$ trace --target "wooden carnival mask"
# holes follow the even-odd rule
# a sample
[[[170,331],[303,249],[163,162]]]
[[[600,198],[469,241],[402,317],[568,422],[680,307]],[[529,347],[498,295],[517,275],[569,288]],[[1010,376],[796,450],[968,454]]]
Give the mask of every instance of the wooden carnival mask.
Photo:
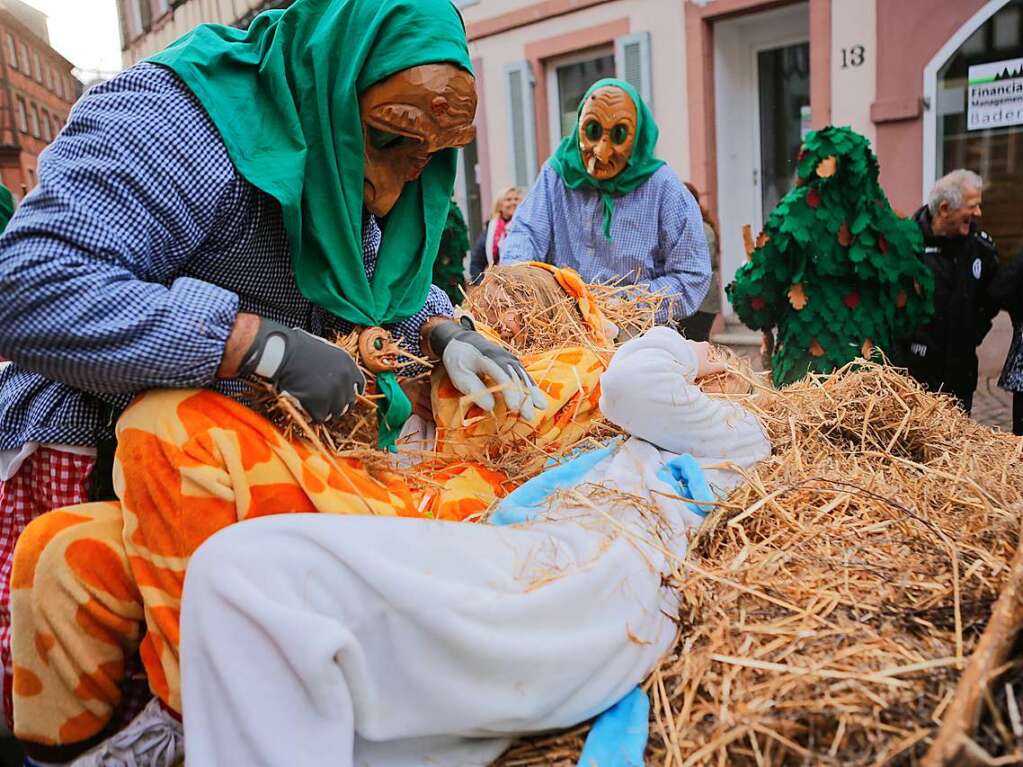
[[[370,327],[363,330],[358,337],[358,354],[363,366],[372,373],[391,372],[398,370],[401,366],[404,355],[401,349],[387,330],[379,327]]]
[[[579,122],[579,141],[583,163],[590,176],[599,181],[610,180],[622,172],[628,164],[635,142],[638,123],[637,108],[627,93],[618,87],[608,86],[594,91],[583,106]]]
[[[364,189],[364,204],[375,215],[384,216],[393,208],[405,183],[417,179],[434,153],[444,149],[463,147],[475,138],[474,119],[477,103],[474,77],[454,64],[423,65],[403,70],[368,88],[360,97],[360,111],[363,125],[365,154]]]

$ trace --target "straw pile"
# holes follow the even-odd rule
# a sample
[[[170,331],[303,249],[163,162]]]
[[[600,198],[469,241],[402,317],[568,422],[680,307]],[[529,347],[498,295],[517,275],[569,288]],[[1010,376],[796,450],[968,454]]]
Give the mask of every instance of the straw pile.
[[[894,370],[862,363],[827,378],[811,378],[777,393],[754,381],[757,390],[745,403],[761,415],[774,445],[774,456],[759,466],[704,525],[670,582],[682,599],[678,643],[644,683],[653,703],[648,765],[815,765],[912,764],[925,752],[953,695],[962,666],[983,630],[1017,545],[1023,496],[1022,440],[987,429],[964,417],[947,398],[928,394]],[[498,761],[500,766],[575,765],[587,725],[568,732],[518,743]],[[1016,743],[1007,742],[1002,764],[1021,763]]]
[[[503,344],[512,351],[521,354],[535,354],[571,346],[584,346],[599,352],[611,352],[614,348],[603,348],[595,345],[584,324],[576,300],[559,287],[555,278],[547,271],[521,264],[491,268],[482,284],[469,289],[462,307],[472,316],[499,335]],[[616,283],[587,285],[588,292],[603,316],[617,327],[620,333],[618,343],[640,334],[654,326],[657,315],[671,299],[666,294],[651,292],[646,287]]]

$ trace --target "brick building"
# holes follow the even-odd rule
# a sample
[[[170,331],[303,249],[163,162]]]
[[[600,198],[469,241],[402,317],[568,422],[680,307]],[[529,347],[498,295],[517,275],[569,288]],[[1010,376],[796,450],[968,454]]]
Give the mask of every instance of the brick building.
[[[0,178],[18,199],[37,184],[36,169],[38,156],[63,127],[73,104],[80,94],[80,85],[72,73],[73,65],[50,46],[45,15],[16,0],[0,0]]]

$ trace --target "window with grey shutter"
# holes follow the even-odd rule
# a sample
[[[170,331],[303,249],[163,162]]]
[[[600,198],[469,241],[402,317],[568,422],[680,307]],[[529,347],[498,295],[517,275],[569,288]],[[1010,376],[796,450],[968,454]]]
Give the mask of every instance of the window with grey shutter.
[[[137,38],[145,31],[143,23],[142,12],[140,5],[140,0],[119,0],[118,5],[121,11],[123,43],[126,46]],[[144,0],[144,4],[148,7],[148,0]]]
[[[533,84],[531,68],[528,61],[522,61],[506,66],[505,71],[508,96],[508,108],[514,179],[515,185],[526,187],[531,185],[536,175],[536,137],[533,98]]]
[[[651,66],[650,37],[650,32],[641,32],[620,37],[616,41],[616,64],[617,76],[629,83],[635,88],[647,105],[653,111]]]

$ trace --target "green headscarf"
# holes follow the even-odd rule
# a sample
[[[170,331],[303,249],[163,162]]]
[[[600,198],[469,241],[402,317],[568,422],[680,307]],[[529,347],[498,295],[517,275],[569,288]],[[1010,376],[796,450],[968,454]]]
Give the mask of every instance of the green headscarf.
[[[12,194],[8,188],[0,183],[0,233],[4,230],[14,214],[16,208]]]
[[[577,118],[574,130],[566,136],[550,159],[551,166],[568,188],[577,189],[585,185],[595,189],[601,196],[604,209],[604,236],[611,241],[611,227],[614,208],[614,197],[621,196],[635,190],[663,165],[664,161],[653,157],[659,131],[651,113],[632,85],[622,80],[607,78],[594,83],[585,94],[577,110]],[[601,181],[590,176],[583,163],[579,142],[580,118],[583,107],[588,99],[596,90],[611,86],[616,87],[626,92],[636,106],[637,114],[636,136],[631,157],[625,169],[615,177]]]
[[[414,315],[425,303],[456,174],[457,150],[442,150],[432,158],[417,181],[408,183],[386,221],[372,281],[367,278],[363,262],[362,235],[364,148],[358,96],[370,86],[402,70],[430,63],[453,63],[471,72],[464,25],[451,0],[297,0],[289,8],[260,13],[246,31],[219,25],[201,25],[149,60],[172,69],[196,95],[214,122],[240,175],[281,203],[297,285],[310,301],[353,324],[371,326],[393,323]],[[412,408],[391,373],[379,375],[376,384],[385,398],[378,411],[381,447],[390,448]]]

